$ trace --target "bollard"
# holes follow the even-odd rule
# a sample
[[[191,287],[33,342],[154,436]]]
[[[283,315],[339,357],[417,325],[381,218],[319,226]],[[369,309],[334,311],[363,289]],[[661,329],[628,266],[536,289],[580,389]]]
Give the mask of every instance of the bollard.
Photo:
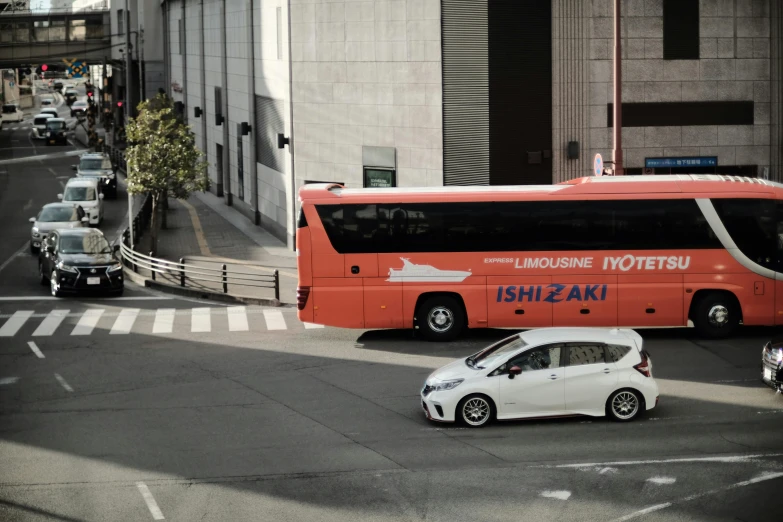
[[[275,298],[278,302],[280,298],[279,281],[279,274],[278,270],[274,270],[275,292]]]
[[[183,288],[185,285],[185,262],[184,258],[180,258],[179,260],[180,266],[180,284]]]
[[[151,260],[150,262],[151,272],[151,276],[153,281],[157,280],[156,279],[156,273],[154,269],[154,261]],[[153,257],[153,253],[151,250],[149,253],[149,257],[151,258]]]
[[[223,292],[226,293],[228,292],[227,275],[227,265],[223,263],[222,268],[222,276],[223,288]]]

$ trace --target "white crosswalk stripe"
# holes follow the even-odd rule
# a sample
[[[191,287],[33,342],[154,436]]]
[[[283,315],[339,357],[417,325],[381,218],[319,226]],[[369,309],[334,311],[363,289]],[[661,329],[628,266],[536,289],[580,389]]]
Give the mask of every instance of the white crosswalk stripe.
[[[40,336],[51,336],[56,330],[70,311],[59,309],[57,310],[52,310],[33,333],[33,337]]]
[[[133,326],[140,311],[140,309],[123,309],[117,318],[109,334],[129,334]]]
[[[105,310],[103,309],[90,309],[86,310],[71,333],[72,336],[77,336],[90,335],[97,324],[100,318],[103,314]]]
[[[202,333],[211,331],[211,308],[193,308],[191,314],[191,332],[195,332]]]
[[[227,310],[229,327],[229,331],[248,331],[249,327],[246,312],[246,307],[229,307]]]
[[[173,326],[175,315],[175,309],[158,309],[155,318],[153,326],[153,333],[171,333],[173,330]]]
[[[11,318],[0,328],[0,337],[10,337],[14,336],[34,312],[27,310],[21,310],[15,312]]]
[[[277,310],[264,310],[263,312],[268,330],[283,330],[288,329],[283,315],[281,311]]]

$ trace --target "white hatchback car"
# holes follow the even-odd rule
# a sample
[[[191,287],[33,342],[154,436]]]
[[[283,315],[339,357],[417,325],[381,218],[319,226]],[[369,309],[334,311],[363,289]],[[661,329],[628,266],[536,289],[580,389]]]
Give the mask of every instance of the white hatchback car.
[[[432,373],[427,379],[421,393],[421,404],[428,419],[443,422],[460,422],[471,427],[481,427],[493,420],[507,420],[575,415],[606,416],[618,421],[630,421],[641,413],[654,408],[658,404],[659,389],[652,375],[652,362],[639,334],[629,329],[575,328],[544,328],[516,334],[500,341],[467,358],[458,360]]]
[[[35,116],[33,120],[33,128],[32,132],[35,139],[46,139],[46,125],[47,121],[54,117],[49,113],[42,113]]]
[[[104,196],[100,189],[97,179],[91,178],[72,178],[67,183],[65,187],[64,193],[56,195],[64,203],[70,203],[76,206],[81,206],[89,219],[89,225],[100,225],[103,220],[104,211],[103,202]]]

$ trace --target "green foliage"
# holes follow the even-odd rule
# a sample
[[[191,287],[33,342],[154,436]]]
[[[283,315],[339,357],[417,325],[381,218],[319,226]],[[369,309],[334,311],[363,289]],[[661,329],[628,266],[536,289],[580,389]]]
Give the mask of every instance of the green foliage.
[[[130,145],[126,151],[128,191],[133,194],[146,193],[152,194],[154,199],[170,197],[185,199],[194,191],[207,189],[207,180],[204,174],[207,166],[202,153],[195,145],[195,138],[189,127],[177,118],[169,98],[159,94],[155,99],[143,102],[138,107],[139,115],[126,126],[127,138]]]

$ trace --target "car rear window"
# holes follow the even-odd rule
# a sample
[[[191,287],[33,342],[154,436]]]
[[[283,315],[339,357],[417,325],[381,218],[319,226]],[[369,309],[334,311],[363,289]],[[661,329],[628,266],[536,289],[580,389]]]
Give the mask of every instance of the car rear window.
[[[3,105],[2,110],[3,114],[12,114],[16,112],[16,106],[12,105]]]
[[[618,362],[630,352],[631,347],[624,345],[611,345],[611,344],[607,346],[608,362]]]
[[[49,118],[45,117],[34,118],[34,125],[42,125],[46,124],[46,123]]]

